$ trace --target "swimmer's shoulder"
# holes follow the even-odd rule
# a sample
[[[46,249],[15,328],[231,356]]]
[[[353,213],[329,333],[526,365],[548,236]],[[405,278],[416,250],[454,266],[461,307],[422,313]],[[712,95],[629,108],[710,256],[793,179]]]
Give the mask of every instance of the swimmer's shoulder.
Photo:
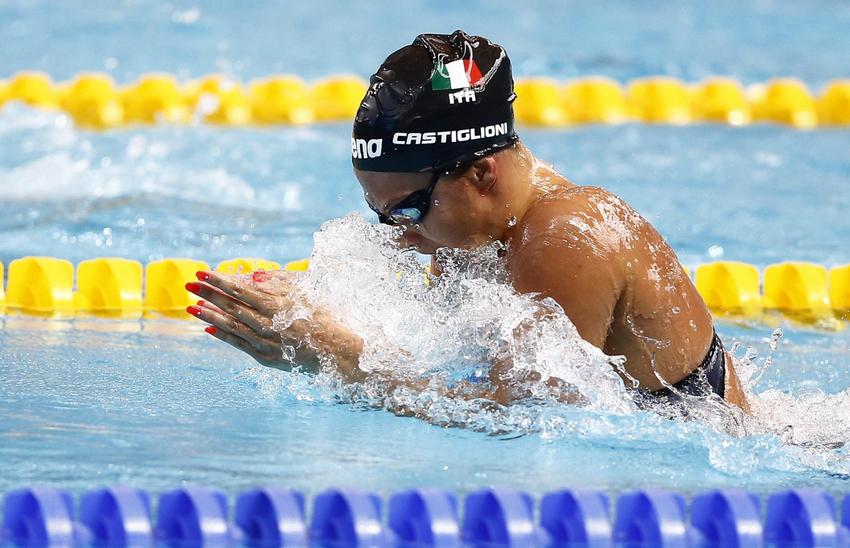
[[[591,187],[566,187],[552,190],[532,205],[517,225],[517,229],[509,244],[507,266],[511,281],[517,291],[553,298],[565,311],[584,339],[601,348],[606,340],[616,304],[627,282],[623,265],[625,260],[617,250],[619,235],[612,233],[608,217],[618,213],[611,213],[613,195],[603,189]]]
[[[600,247],[600,239],[610,243],[611,220],[617,220],[621,224],[629,220],[633,210],[618,197],[605,189],[597,187],[572,185],[553,189],[532,204],[518,224],[513,246],[519,249],[531,245],[543,245],[550,246],[559,241],[573,248],[593,247],[597,253],[611,250],[607,244]]]
[[[586,186],[566,186],[549,192],[534,203],[519,222],[508,247],[508,269],[521,287],[523,278],[538,278],[544,269],[551,271],[551,278],[565,280],[590,275],[589,283],[605,281],[610,287],[623,287],[631,242],[639,236],[629,228],[633,210],[614,194],[602,188]]]
[[[600,206],[606,205],[621,209],[629,209],[629,207],[623,200],[613,193],[601,187],[576,185],[559,187],[546,194],[533,205],[541,207],[550,207],[559,206],[566,211],[585,212],[598,215],[600,211]]]

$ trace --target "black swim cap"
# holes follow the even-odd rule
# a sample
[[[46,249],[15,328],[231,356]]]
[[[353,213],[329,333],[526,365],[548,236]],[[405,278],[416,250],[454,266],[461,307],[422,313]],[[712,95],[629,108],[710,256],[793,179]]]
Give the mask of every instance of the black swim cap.
[[[510,146],[517,140],[513,125],[514,120],[512,104],[515,98],[510,61],[504,49],[482,37],[468,35],[459,30],[451,34],[421,34],[413,43],[391,54],[371,78],[369,88],[356,114],[352,137],[352,158],[354,167],[360,170],[386,172],[422,172],[449,168],[466,161],[482,157]]]

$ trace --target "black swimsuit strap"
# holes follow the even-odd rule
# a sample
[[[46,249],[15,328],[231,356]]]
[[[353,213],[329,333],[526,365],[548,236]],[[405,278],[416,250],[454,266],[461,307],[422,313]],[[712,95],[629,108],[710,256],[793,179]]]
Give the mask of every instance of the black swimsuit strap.
[[[702,397],[717,394],[720,398],[724,398],[725,394],[726,366],[724,347],[719,337],[715,331],[709,348],[705,357],[700,364],[686,377],[672,386],[680,394]],[[681,400],[678,394],[668,388],[653,391],[644,389],[636,390],[635,401],[641,406],[652,401],[666,400],[673,401]]]
[[[679,392],[692,395],[705,396],[712,392],[724,399],[725,393],[726,367],[725,352],[722,342],[715,330],[710,347],[703,361],[690,375],[673,385]]]

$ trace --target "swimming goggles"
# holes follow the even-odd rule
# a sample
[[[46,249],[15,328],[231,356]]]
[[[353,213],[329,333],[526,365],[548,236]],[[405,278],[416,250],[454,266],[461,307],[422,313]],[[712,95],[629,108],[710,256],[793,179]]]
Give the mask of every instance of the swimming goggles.
[[[431,197],[434,190],[441,177],[449,174],[452,170],[443,170],[434,171],[427,187],[413,192],[400,201],[394,206],[389,209],[389,214],[386,214],[366,201],[371,210],[377,214],[380,223],[389,225],[412,224],[420,223],[428,212],[432,202]]]

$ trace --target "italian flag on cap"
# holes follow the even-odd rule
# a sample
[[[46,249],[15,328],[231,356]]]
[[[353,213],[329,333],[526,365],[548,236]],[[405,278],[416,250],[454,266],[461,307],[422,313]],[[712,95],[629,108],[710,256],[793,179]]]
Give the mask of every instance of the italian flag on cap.
[[[483,77],[477,65],[473,60],[461,59],[444,64],[438,60],[432,80],[432,90],[450,90],[468,88],[478,84]]]

